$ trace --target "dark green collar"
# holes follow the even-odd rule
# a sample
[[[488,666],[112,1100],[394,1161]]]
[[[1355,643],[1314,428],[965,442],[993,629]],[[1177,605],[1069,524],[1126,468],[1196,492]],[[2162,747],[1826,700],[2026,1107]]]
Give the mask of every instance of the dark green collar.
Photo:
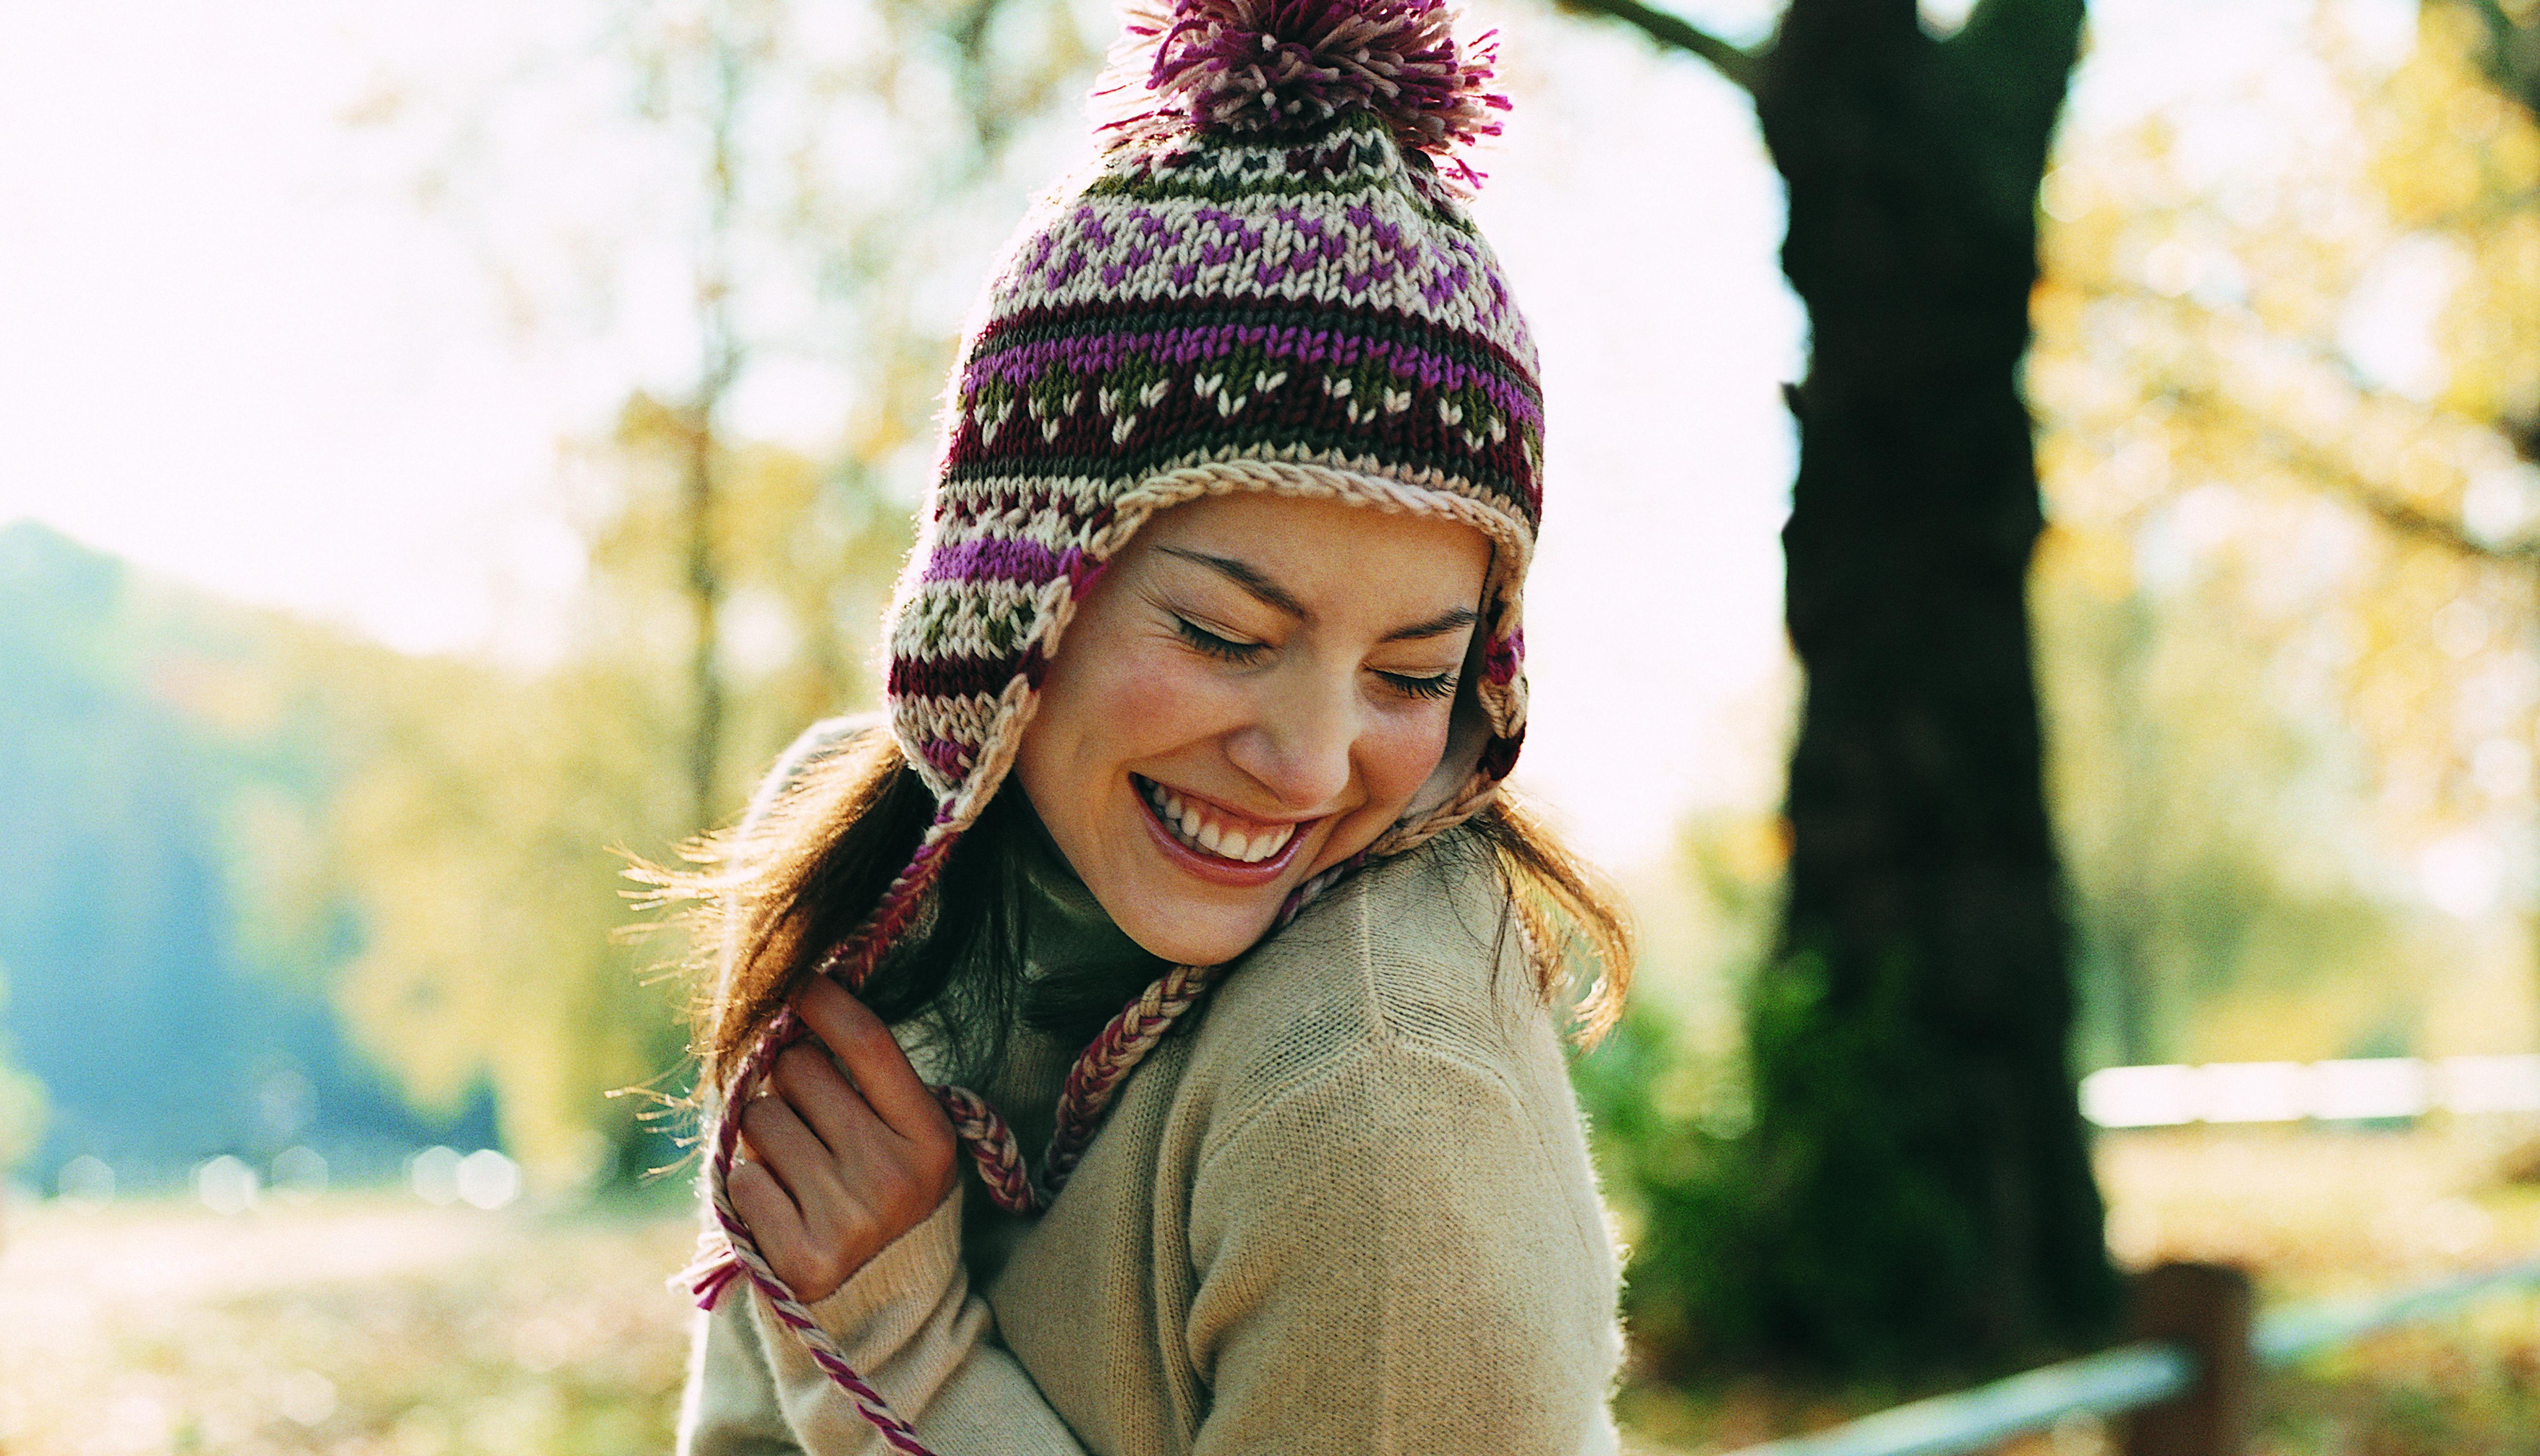
[[[1017,835],[1019,919],[1027,978],[1034,982],[1061,981],[1095,987],[1135,983],[1130,995],[1169,967],[1120,930],[1064,857],[1036,816],[1026,814],[1023,832]]]

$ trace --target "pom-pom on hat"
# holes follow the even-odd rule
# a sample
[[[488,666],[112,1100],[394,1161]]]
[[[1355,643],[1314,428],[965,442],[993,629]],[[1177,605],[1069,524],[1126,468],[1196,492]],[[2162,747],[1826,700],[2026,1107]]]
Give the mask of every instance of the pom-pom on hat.
[[[1519,595],[1539,521],[1542,413],[1535,350],[1495,259],[1460,200],[1479,179],[1457,150],[1498,130],[1490,39],[1459,44],[1440,0],[1141,0],[1096,96],[1105,150],[1092,170],[1048,194],[1027,217],[987,288],[952,378],[941,465],[889,621],[888,715],[896,742],[936,796],[939,812],[908,864],[854,935],[824,955],[819,969],[856,989],[920,913],[947,854],[1006,779],[1075,605],[1155,512],[1207,495],[1262,490],[1461,521],[1494,542],[1472,659],[1440,771],[1363,859],[1401,853],[1486,807],[1516,760],[1526,723]],[[995,1111],[959,1088],[936,1089],[999,1205],[1028,1213],[1063,1185],[1123,1079],[1219,968],[1177,966],[1118,1014],[1070,1071],[1044,1164],[1035,1179]],[[756,1250],[727,1192],[739,1121],[718,1117],[704,1178],[720,1231],[687,1278],[705,1305],[744,1275],[894,1450],[923,1452],[916,1434],[853,1369]],[[739,1107],[802,1026],[783,1010],[725,1088],[724,1106]],[[1292,911],[1353,861],[1291,896]]]
[[[1355,3],[1345,0],[1190,0],[1165,8],[1146,0],[1129,11],[1112,69],[1094,92],[1095,103],[1117,112],[1101,127],[1119,142],[1168,140],[1179,132],[1275,133],[1310,129],[1349,111],[1370,114],[1387,126],[1402,149],[1423,151],[1469,183],[1481,180],[1453,151],[1502,130],[1493,112],[1507,110],[1507,100],[1486,90],[1497,54],[1492,34],[1458,47],[1446,6],[1400,0]]]

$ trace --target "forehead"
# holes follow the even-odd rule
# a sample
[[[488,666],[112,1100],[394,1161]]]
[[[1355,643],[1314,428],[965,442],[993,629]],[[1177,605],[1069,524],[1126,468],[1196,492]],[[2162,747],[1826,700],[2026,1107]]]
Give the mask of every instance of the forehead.
[[[1457,521],[1318,498],[1290,496],[1255,491],[1208,497],[1171,507],[1149,521],[1132,541],[1130,555],[1146,570],[1181,565],[1187,552],[1238,560],[1313,605],[1313,598],[1406,602],[1419,605],[1474,605],[1491,561],[1492,544],[1480,531]]]

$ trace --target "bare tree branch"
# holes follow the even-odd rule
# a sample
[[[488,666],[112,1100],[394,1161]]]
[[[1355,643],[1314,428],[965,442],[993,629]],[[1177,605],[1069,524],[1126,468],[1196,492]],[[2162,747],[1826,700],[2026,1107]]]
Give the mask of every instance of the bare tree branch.
[[[2499,542],[2486,540],[2458,521],[2393,496],[2362,477],[2346,459],[2275,426],[2254,423],[2250,428],[2257,441],[2273,458],[2324,484],[2392,530],[2473,561],[2529,568],[2540,565],[2540,541],[2529,538]],[[2184,409],[2205,410],[2227,407],[2227,401],[2209,390],[2175,387],[2161,396]]]
[[[1704,60],[1729,81],[1751,94],[1755,89],[1762,57],[1708,33],[1672,13],[1655,9],[1636,0],[1555,0],[1560,8],[1576,13],[1601,15],[1635,27],[1662,45],[1686,51]]]
[[[2350,472],[2335,473],[2324,469],[2309,471],[2325,479],[2358,506],[2390,528],[2468,559],[2502,565],[2540,566],[2540,543],[2521,541],[2492,544],[2477,537],[2457,522],[2387,496],[2356,479]]]
[[[2420,407],[2425,428],[2460,429],[2500,434],[2520,458],[2540,464],[2540,419],[2481,419],[2436,403]],[[2385,397],[2385,391],[2336,349],[2314,338],[2268,332],[2268,343],[2297,352],[2305,362],[2327,374],[2357,398]],[[2159,293],[2138,283],[2098,289],[2092,297],[2124,300],[2135,307],[2171,312],[2190,321],[2204,309],[2189,299]],[[2164,396],[2183,402],[2204,405],[2218,402],[2203,390],[2172,388]],[[2518,196],[2540,200],[2540,187]],[[2473,214],[2457,213],[2450,217],[2467,217]]]

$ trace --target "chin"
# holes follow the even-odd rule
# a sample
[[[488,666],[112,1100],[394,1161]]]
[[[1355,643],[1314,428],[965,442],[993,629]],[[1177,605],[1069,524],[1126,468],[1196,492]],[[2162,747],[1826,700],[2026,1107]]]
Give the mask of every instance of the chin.
[[[1231,918],[1213,907],[1157,905],[1145,907],[1149,913],[1121,922],[1121,929],[1149,952],[1175,964],[1215,965],[1235,959],[1254,946],[1272,929],[1276,906],[1263,913]]]

